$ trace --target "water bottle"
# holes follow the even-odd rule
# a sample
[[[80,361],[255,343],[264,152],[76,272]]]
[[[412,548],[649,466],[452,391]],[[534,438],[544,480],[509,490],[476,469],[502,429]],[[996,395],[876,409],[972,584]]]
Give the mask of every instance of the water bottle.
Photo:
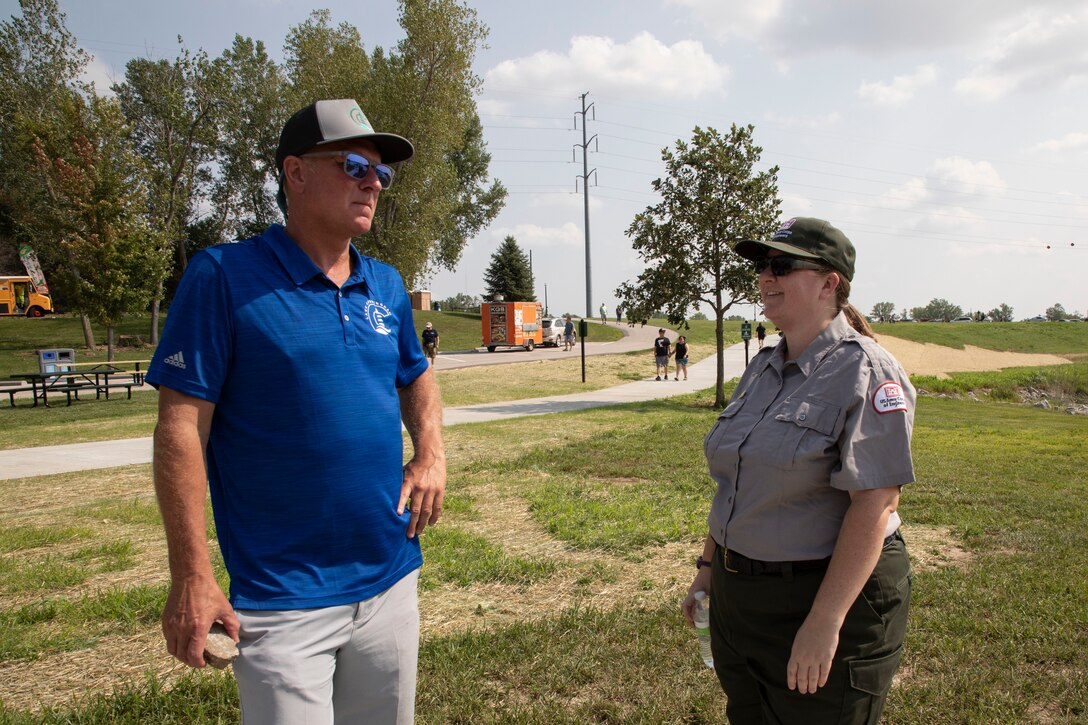
[[[714,666],[711,646],[710,623],[709,611],[705,591],[698,591],[694,594],[695,602],[693,610],[693,617],[697,633],[700,654],[705,665],[710,669]]]

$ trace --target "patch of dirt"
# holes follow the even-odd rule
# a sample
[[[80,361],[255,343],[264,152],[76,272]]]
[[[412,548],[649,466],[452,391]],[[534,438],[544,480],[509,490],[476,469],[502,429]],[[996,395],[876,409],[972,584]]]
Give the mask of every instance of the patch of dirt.
[[[1002,352],[967,346],[962,350],[929,343],[920,343],[882,334],[878,336],[879,343],[895,356],[908,374],[929,375],[944,377],[953,372],[989,371],[1012,367],[1024,367],[1069,364],[1071,360],[1057,355]]]
[[[914,572],[929,571],[948,566],[965,569],[970,565],[974,558],[974,554],[965,550],[958,545],[954,536],[948,527],[903,524],[902,531]]]

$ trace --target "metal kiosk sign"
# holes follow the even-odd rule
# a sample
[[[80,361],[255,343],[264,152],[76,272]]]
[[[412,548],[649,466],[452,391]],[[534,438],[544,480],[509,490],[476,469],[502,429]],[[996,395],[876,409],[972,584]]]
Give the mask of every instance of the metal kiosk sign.
[[[740,329],[742,340],[743,338],[745,349],[745,364],[747,367],[749,360],[749,345],[752,334],[752,326],[750,322],[742,320]]]
[[[585,352],[585,341],[588,334],[588,321],[584,318],[579,321],[578,328],[578,332],[581,343],[581,362],[582,382],[586,383]]]

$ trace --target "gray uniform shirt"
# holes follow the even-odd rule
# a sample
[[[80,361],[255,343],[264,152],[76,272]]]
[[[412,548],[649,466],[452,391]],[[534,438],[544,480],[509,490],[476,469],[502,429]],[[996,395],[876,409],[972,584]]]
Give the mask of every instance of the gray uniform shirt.
[[[789,561],[826,558],[832,554],[850,499],[848,491],[896,486],[915,481],[910,446],[916,397],[914,390],[900,364],[871,338],[856,333],[841,312],[793,363],[785,361],[785,343],[761,351],[745,371],[729,403],[704,441],[705,454],[717,489],[708,520],[711,534],[718,544],[756,560]],[[891,515],[885,534],[893,533],[901,523],[898,514]]]

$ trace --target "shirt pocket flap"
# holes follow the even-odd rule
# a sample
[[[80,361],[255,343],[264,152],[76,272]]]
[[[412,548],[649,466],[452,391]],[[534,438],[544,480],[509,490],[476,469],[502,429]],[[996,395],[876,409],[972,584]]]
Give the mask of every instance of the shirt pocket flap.
[[[814,399],[789,400],[781,406],[779,412],[775,415],[776,420],[792,422],[800,427],[810,429],[829,437],[833,431],[840,412],[839,406]]]

